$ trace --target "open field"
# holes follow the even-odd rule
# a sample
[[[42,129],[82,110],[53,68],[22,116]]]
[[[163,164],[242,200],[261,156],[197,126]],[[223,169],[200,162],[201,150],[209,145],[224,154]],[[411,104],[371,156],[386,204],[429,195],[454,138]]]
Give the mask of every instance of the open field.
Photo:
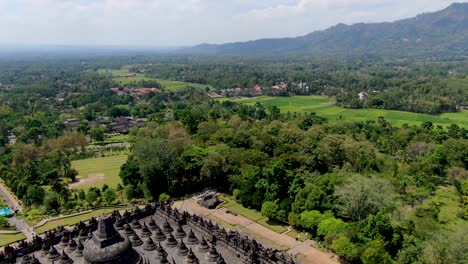
[[[204,89],[207,87],[213,88],[211,87],[213,86],[194,83],[175,81],[161,79],[149,78],[142,74],[136,74],[136,77],[120,77],[112,78],[116,81],[122,84],[127,84],[132,82],[136,82],[142,80],[154,80],[161,84],[165,89],[172,91],[180,91],[188,87],[193,87],[199,89]],[[123,69],[99,70],[99,72],[103,73],[108,72],[115,76],[123,75],[131,73],[127,69],[123,68]]]
[[[121,181],[119,174],[121,165],[127,160],[127,155],[116,155],[118,156],[113,156],[72,161],[72,167],[78,171],[78,177],[79,181],[75,183],[70,184],[70,188],[74,188],[87,189],[91,187],[96,187],[101,188],[105,184],[111,187],[115,188]]]
[[[60,219],[54,220],[48,222],[42,226],[35,228],[35,232],[39,234],[45,233],[44,232],[55,228],[61,226],[69,226],[74,225],[80,222],[81,221],[86,221],[92,218],[93,217],[97,217],[108,214],[114,211],[115,210],[120,210],[124,208],[119,207],[117,208],[108,208],[95,210],[89,213],[87,213],[75,216]]]
[[[243,216],[263,226],[272,230],[277,233],[282,233],[287,230],[287,226],[270,222],[267,217],[262,216],[262,214],[255,210],[246,208],[232,198],[232,197],[225,195],[220,195],[220,198],[226,202],[221,206]]]
[[[438,221],[443,224],[448,228],[453,230],[455,228],[463,225],[468,226],[468,223],[461,218],[463,214],[463,210],[462,205],[459,194],[455,186],[443,186],[436,190],[435,195],[424,201],[421,207],[423,209],[430,211],[432,206],[435,204],[439,205],[438,210]],[[415,223],[418,223],[417,219]]]
[[[266,107],[271,107],[275,105],[281,109],[282,113],[292,112],[305,113],[310,113],[314,112],[321,116],[327,117],[330,121],[339,119],[353,121],[377,120],[381,115],[392,124],[399,126],[404,124],[413,125],[418,125],[425,121],[429,121],[437,125],[447,126],[453,123],[463,127],[468,127],[468,111],[464,111],[456,113],[444,113],[440,115],[431,115],[400,111],[377,109],[350,109],[334,106],[334,102],[332,98],[317,96],[303,96],[281,97],[271,97],[261,96],[263,97],[232,99],[234,101],[244,103],[249,105],[253,105],[257,102],[261,103]],[[220,100],[230,100],[224,98]]]
[[[20,232],[16,234],[0,234],[0,246],[2,246],[13,243],[17,241],[25,239],[24,233]]]
[[[118,135],[106,136],[103,142],[101,143],[105,144],[109,144],[120,143],[128,142],[130,139],[130,135],[126,134],[116,134]]]

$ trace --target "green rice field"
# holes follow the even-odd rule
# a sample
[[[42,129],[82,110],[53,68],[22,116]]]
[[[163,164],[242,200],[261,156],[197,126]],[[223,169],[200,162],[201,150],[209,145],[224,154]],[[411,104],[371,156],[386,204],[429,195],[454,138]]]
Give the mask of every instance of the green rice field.
[[[438,115],[431,115],[392,110],[374,109],[349,109],[335,106],[332,98],[317,96],[303,96],[281,97],[273,97],[261,96],[263,97],[231,99],[223,98],[220,100],[231,100],[249,105],[253,105],[257,102],[261,103],[266,107],[278,106],[282,113],[292,112],[303,113],[310,113],[314,112],[319,115],[326,117],[330,120],[341,120],[355,121],[376,120],[382,116],[392,124],[399,126],[404,124],[413,125],[419,125],[425,121],[429,121],[436,125],[441,125],[446,126],[455,123],[462,127],[468,127],[468,111],[463,111],[455,113],[445,113]]]
[[[212,86],[194,83],[176,81],[160,79],[151,78],[147,77],[143,74],[137,74],[133,77],[116,77],[122,75],[129,74],[128,69],[122,68],[123,69],[99,70],[100,73],[108,72],[115,76],[114,80],[124,85],[132,82],[136,82],[142,80],[154,80],[161,84],[164,88],[170,91],[180,91],[188,87],[193,87],[199,89],[204,89],[208,86],[211,90]]]

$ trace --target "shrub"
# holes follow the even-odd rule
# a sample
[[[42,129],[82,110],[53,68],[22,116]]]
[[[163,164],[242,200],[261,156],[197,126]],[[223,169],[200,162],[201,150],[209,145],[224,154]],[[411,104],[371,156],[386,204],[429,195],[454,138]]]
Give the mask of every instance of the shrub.
[[[358,246],[351,242],[349,238],[345,236],[343,236],[333,241],[331,246],[335,253],[344,259],[351,262],[355,261],[359,256],[359,250]]]
[[[163,193],[159,195],[159,201],[164,202],[170,201],[171,198],[170,195],[166,194],[167,193]]]
[[[347,224],[342,221],[341,219],[331,218],[327,218],[320,222],[317,229],[317,234],[324,237],[326,242],[329,241],[330,243],[332,239],[338,235],[344,233],[347,229]]]
[[[262,204],[261,213],[262,215],[267,217],[270,219],[276,219],[276,218],[278,214],[279,207],[275,202],[267,201]]]

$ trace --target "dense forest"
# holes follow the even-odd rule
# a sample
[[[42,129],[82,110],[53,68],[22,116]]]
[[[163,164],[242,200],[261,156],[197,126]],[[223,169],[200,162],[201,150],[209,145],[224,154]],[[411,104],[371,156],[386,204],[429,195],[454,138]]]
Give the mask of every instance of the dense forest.
[[[467,104],[466,74],[468,65],[462,62],[362,62],[315,61],[295,58],[279,62],[278,58],[253,59],[233,57],[220,58],[182,57],[137,57],[131,58],[89,58],[76,61],[56,60],[37,62],[15,61],[1,64],[0,82],[14,85],[0,92],[0,177],[26,206],[50,215],[114,202],[121,194],[129,200],[153,201],[192,194],[211,186],[236,198],[243,206],[259,210],[272,221],[288,224],[308,233],[342,258],[346,263],[465,263],[468,256],[468,129],[455,124],[445,127],[426,122],[419,125],[394,127],[383,118],[361,122],[330,120],[312,113],[284,113],[277,107],[268,108],[259,103],[253,106],[213,99],[202,89],[188,88],[181,91],[151,92],[139,98],[114,93],[111,88],[124,86],[97,69],[118,69],[125,65],[135,65],[130,71],[144,71],[147,77],[209,84],[218,89],[259,85],[267,87],[280,82],[288,83],[287,94],[324,94],[336,97],[338,104],[350,107],[374,107],[428,113],[455,111],[457,105]],[[70,161],[95,154],[87,149],[89,141],[101,142],[106,129],[96,122],[103,117],[110,118],[129,116],[146,119],[145,126],[130,129],[130,156],[119,172],[123,184],[115,188],[91,188],[85,192],[67,188],[77,175]],[[135,87],[164,87],[156,82],[134,82]],[[63,125],[71,117],[83,122],[71,129]],[[357,92],[369,92],[368,99],[359,100]],[[296,84],[301,81],[310,85],[301,91]],[[16,144],[10,141],[12,134],[16,139]]]

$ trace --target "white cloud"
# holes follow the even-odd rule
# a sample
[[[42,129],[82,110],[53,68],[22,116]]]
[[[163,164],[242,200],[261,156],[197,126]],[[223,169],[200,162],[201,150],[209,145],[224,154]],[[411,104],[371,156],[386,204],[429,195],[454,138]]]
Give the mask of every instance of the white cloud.
[[[102,44],[159,46],[166,45],[186,45],[204,42],[213,42],[217,43],[268,37],[297,36],[328,27],[341,22],[346,23],[388,21],[413,16],[419,13],[438,10],[449,5],[453,0],[299,0],[129,0],[0,0],[0,43],[49,44]]]

